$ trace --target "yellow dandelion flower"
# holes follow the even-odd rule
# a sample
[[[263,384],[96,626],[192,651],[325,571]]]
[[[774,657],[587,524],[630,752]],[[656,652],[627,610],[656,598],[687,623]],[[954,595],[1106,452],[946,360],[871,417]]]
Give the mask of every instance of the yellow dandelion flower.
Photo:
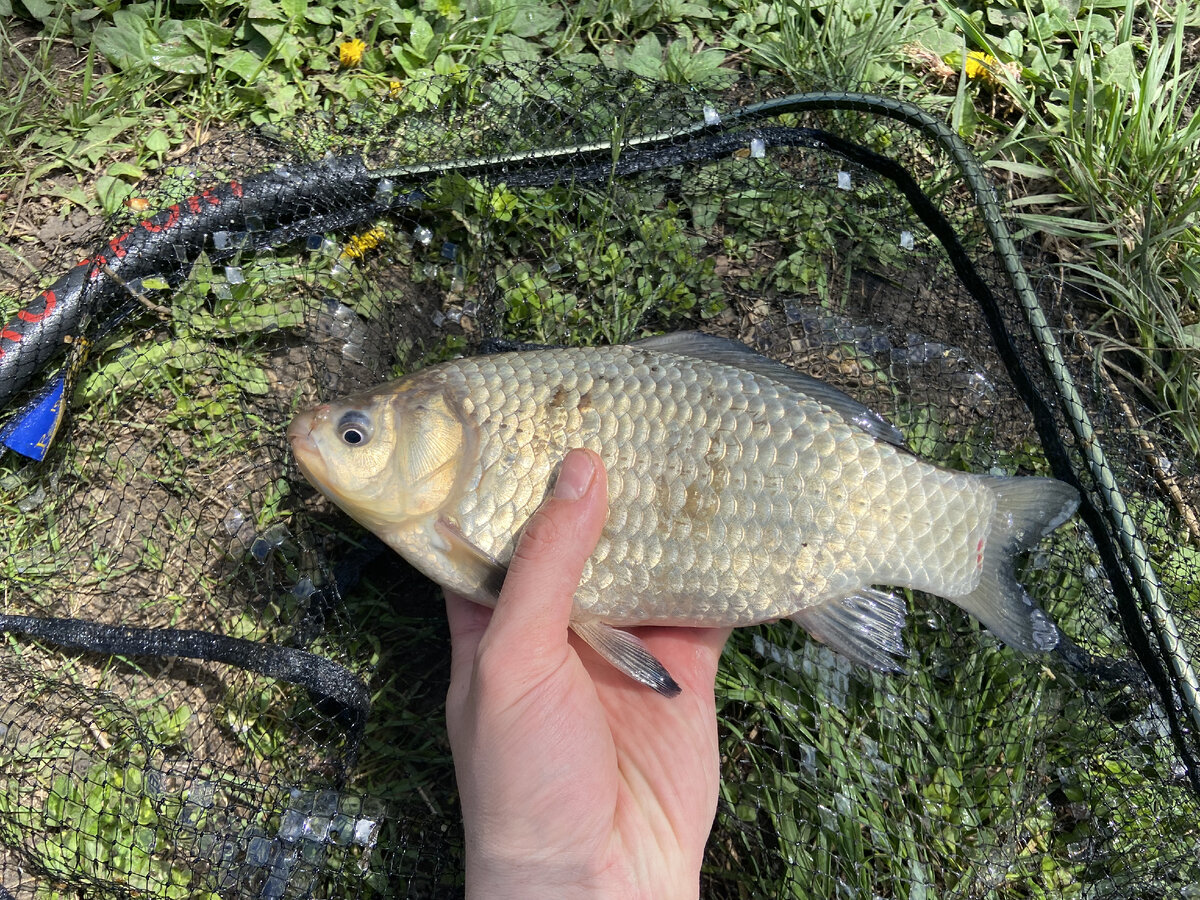
[[[403,85],[401,81],[395,80],[389,80],[388,91],[389,98],[395,99],[399,98],[403,90]]]
[[[967,56],[965,67],[966,76],[971,79],[981,79],[989,81],[996,81],[996,73],[1001,66],[1000,62],[992,56],[979,51],[970,51]]]
[[[358,65],[361,61],[364,52],[366,48],[366,43],[356,38],[342,43],[339,47],[339,54],[340,64],[344,67],[353,67]]]
[[[342,259],[360,259],[370,250],[378,246],[387,239],[387,233],[383,228],[375,227],[363,233],[350,237],[341,253]]]
[[[980,81],[989,86],[997,88],[1002,87],[1006,81],[1021,81],[1021,65],[1016,62],[1005,63],[990,55],[979,51],[972,51],[967,54],[963,68],[965,74],[968,79]]]

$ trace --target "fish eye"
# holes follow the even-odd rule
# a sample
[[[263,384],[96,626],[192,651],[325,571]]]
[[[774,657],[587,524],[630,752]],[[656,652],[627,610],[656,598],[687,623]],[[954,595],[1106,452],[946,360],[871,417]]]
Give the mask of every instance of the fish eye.
[[[370,421],[368,417],[358,411],[351,411],[344,414],[338,422],[337,429],[339,435],[344,443],[350,446],[362,446],[370,440],[371,434]]]

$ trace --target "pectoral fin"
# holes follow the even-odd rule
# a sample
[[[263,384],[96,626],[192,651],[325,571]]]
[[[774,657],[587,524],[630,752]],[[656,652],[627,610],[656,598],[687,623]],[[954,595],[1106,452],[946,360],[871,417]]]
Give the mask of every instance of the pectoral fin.
[[[462,572],[470,583],[479,586],[477,590],[469,595],[472,600],[490,606],[495,606],[508,569],[470,541],[456,524],[444,517],[437,520],[435,530],[446,546],[442,553],[458,571]]]
[[[572,622],[571,628],[591,647],[615,667],[639,682],[650,687],[663,696],[673,697],[681,693],[681,689],[663,665],[650,652],[641,640],[629,633],[593,620],[584,622]]]
[[[677,696],[682,690],[666,669],[636,636],[596,621],[570,623],[575,632],[599,654],[616,668],[668,698]],[[445,546],[440,552],[473,584],[479,585],[478,590],[470,594],[470,599],[495,607],[508,569],[469,540],[455,523],[444,517],[436,521],[435,530]]]
[[[904,672],[897,658],[905,655],[902,633],[906,610],[903,599],[874,589],[866,588],[849,597],[804,608],[789,617],[814,637],[854,662],[876,670],[888,672]]]

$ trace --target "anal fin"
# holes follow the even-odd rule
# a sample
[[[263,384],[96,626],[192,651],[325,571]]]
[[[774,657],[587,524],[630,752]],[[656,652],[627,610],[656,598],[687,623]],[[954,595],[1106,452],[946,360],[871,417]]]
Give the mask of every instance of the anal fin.
[[[681,693],[681,689],[663,665],[636,636],[598,621],[592,620],[583,622],[572,621],[571,626],[576,634],[612,665],[637,681],[652,688],[662,696],[673,697]]]
[[[865,588],[848,597],[804,608],[789,617],[815,638],[855,662],[875,670],[887,672],[904,672],[899,660],[906,655],[902,633],[906,609],[902,598],[870,588]]]

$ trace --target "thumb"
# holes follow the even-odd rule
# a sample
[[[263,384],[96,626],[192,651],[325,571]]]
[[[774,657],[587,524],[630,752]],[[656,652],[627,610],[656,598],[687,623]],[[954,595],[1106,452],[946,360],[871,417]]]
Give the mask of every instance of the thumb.
[[[572,450],[563,461],[551,496],[528,521],[518,541],[492,618],[479,648],[517,662],[528,670],[543,663],[556,666],[566,652],[567,635],[573,602],[586,562],[597,545],[607,514],[607,479],[602,460],[592,450]]]

